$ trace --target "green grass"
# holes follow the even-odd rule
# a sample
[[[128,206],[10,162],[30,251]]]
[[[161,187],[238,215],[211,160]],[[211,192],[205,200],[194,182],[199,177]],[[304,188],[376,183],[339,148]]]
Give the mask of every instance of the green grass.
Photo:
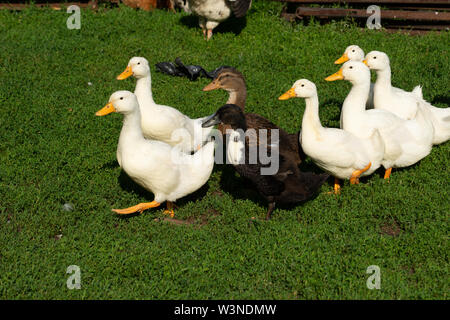
[[[410,36],[359,29],[345,21],[325,25],[292,25],[279,18],[280,4],[256,2],[239,34],[232,33],[233,21],[220,25],[211,42],[204,41],[195,19],[183,13],[137,11],[124,7],[96,12],[82,10],[81,30],[67,30],[65,11],[31,9],[20,12],[0,11],[0,265],[0,297],[4,299],[227,299],[231,298],[252,299],[447,299],[449,287],[449,245],[448,236],[450,143],[435,146],[429,156],[413,167],[394,171],[390,183],[383,180],[380,171],[355,186],[344,183],[341,196],[328,195],[332,184],[325,184],[316,199],[295,207],[276,209],[271,221],[262,221],[267,206],[230,167],[216,166],[208,183],[198,192],[178,202],[176,217],[193,223],[182,226],[154,220],[163,216],[162,209],[150,210],[139,216],[120,218],[110,211],[154,199],[151,194],[138,187],[122,172],[116,161],[116,146],[121,126],[122,116],[95,117],[93,113],[104,105],[112,92],[122,89],[134,90],[135,80],[115,81],[131,56],[145,56],[153,64],[180,56],[185,63],[200,64],[209,69],[225,64],[237,67],[246,76],[249,95],[246,111],[259,113],[293,133],[300,128],[304,105],[303,100],[278,101],[277,97],[288,89],[296,79],[307,78],[317,84],[321,106],[320,115],[324,125],[338,127],[340,107],[351,85],[342,81],[327,83],[323,79],[339,69],[333,63],[349,44],[358,44],[367,52],[375,49],[387,52],[392,59],[393,84],[408,90],[421,83],[425,98],[440,107],[448,107],[449,33]],[[200,91],[209,81],[203,78],[195,82],[158,73],[152,68],[153,92],[157,102],[175,106],[191,117],[205,116],[212,113],[227,100],[224,91],[205,92]],[[66,268],[73,264],[81,267],[82,290],[68,290]],[[381,267],[381,290],[368,290],[366,269],[370,264]],[[67,212],[61,209],[64,203],[72,203],[75,210]]]

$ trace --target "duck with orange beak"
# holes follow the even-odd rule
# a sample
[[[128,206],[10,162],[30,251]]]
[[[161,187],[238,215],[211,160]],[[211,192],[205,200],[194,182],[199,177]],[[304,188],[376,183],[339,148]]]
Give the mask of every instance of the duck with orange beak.
[[[239,106],[243,112],[245,109],[247,94],[246,83],[243,74],[233,67],[223,67],[216,75],[212,82],[203,88],[203,91],[209,91],[221,89],[227,91],[229,96],[228,97],[227,104],[233,104]],[[248,128],[258,130],[263,129],[274,130],[278,130],[280,137],[280,142],[292,151],[291,153],[295,159],[294,161],[299,165],[305,157],[298,140],[299,132],[291,134],[265,118],[255,113],[244,113],[245,118]],[[220,123],[218,129],[222,134],[226,134],[226,130],[230,128],[227,124]]]
[[[198,151],[193,155],[189,155],[166,143],[145,138],[141,128],[141,116],[137,97],[129,91],[117,91],[111,95],[108,103],[95,114],[99,116],[104,116],[115,112],[123,114],[124,118],[117,149],[117,159],[120,166],[133,181],[154,194],[154,201],[143,203],[124,209],[112,209],[118,214],[130,214],[159,206],[167,200],[167,209],[163,212],[173,217],[174,213],[173,208],[176,200],[194,192],[206,183],[212,171],[214,162],[214,142],[208,142]]]
[[[141,121],[141,125],[144,136],[147,138],[164,142],[170,145],[179,147],[183,152],[188,153],[194,152],[199,149],[209,139],[211,132],[211,128],[202,128],[201,124],[204,118],[192,119],[173,107],[156,104],[152,96],[150,67],[147,59],[140,57],[133,57],[129,62],[127,67],[121,74],[117,76],[117,80],[123,80],[132,76],[137,79],[135,91],[142,116]]]
[[[439,108],[434,106],[430,103],[423,99],[421,87],[418,86],[411,92],[406,91],[392,86],[391,81],[391,76],[390,59],[386,53],[378,51],[373,51],[368,53],[363,62],[372,70],[376,71],[377,77],[374,88],[374,108],[389,111],[404,119],[412,119],[416,116],[419,104],[423,105],[428,114],[428,118],[433,122],[434,132],[433,144],[440,144],[450,139],[450,108]]]
[[[357,61],[362,62],[365,58],[364,52],[359,46],[355,45],[349,45],[345,50],[342,56],[333,63],[338,64],[342,64],[348,61]],[[368,109],[376,108],[374,101],[374,83],[371,83],[370,87],[369,96],[366,105]],[[413,94],[420,98],[422,97],[422,93],[421,86],[417,86],[408,94]],[[395,87],[391,87],[394,92],[400,92],[404,90]]]
[[[433,134],[433,130],[431,122],[427,118],[425,112],[419,108],[417,117],[412,120],[405,120],[398,117],[393,113],[377,109],[366,110],[365,107],[370,88],[370,71],[364,63],[356,61],[347,61],[338,72],[326,78],[327,81],[346,80],[352,82],[352,88],[344,101],[341,113],[341,128],[349,132],[362,139],[366,139],[373,135],[374,131],[378,130],[384,144],[385,148],[382,164],[386,170],[385,175],[385,179],[389,178],[393,167],[404,167],[409,166],[419,161],[429,154],[431,150]]]
[[[380,166],[384,153],[384,145],[377,130],[375,130],[373,135],[367,139],[360,139],[351,133],[341,129],[323,127],[319,117],[319,101],[316,87],[314,83],[306,79],[296,80],[291,89],[279,97],[279,100],[287,100],[296,97],[305,99],[306,105],[305,111],[302,120],[302,128],[300,136],[300,142],[304,152],[313,160],[315,164],[328,173],[335,177],[334,192],[336,194],[340,193],[340,183],[339,179],[349,179],[351,184],[358,184],[360,176],[366,176],[371,174]]]

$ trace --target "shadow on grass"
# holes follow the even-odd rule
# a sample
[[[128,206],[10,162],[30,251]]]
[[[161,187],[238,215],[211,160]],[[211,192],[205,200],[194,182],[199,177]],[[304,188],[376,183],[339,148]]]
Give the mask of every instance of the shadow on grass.
[[[245,27],[246,27],[247,23],[246,17],[240,18],[236,18],[232,16],[221,23],[213,30],[213,34],[221,33],[220,34],[231,32],[235,34],[236,36],[240,34]],[[186,26],[191,29],[193,28],[197,28],[201,30],[199,23],[198,17],[194,15],[189,15],[180,17],[180,23]]]
[[[143,198],[148,199],[148,203],[149,202],[153,201],[153,194],[133,181],[122,169],[118,179],[119,184],[124,191],[137,194],[139,197]],[[194,192],[180,199],[178,199],[175,205],[181,207],[190,201],[194,202],[202,198],[207,194],[208,190],[208,185],[206,184],[201,187],[201,188]],[[126,218],[134,216],[139,215],[139,213],[128,214],[120,217]],[[165,204],[161,204],[160,208],[165,208]]]
[[[254,185],[249,179],[241,177],[235,170],[234,166],[227,164],[216,164],[212,172],[221,172],[220,189],[229,194],[235,199],[248,199],[266,210],[268,205],[266,200],[259,194]],[[153,196],[151,192],[135,183],[122,169],[118,179],[119,184],[124,191],[137,194],[139,197],[148,199],[148,203],[153,200]],[[204,184],[199,190],[176,201],[177,206],[181,207],[190,202],[194,202],[206,196],[209,188],[208,184]],[[324,172],[311,161],[303,161],[299,167],[302,172],[314,172],[318,175]],[[305,201],[294,204],[281,204],[277,203],[276,208],[290,210],[300,206],[305,202],[314,200],[318,194],[311,198]],[[110,161],[103,166],[113,168],[118,166],[117,161]],[[129,218],[139,215],[139,213],[135,213],[119,217],[123,218]],[[166,206],[162,203],[161,208]],[[333,180],[331,177],[329,180]],[[276,215],[276,211],[273,213]]]
[[[112,160],[104,164],[103,165],[101,168],[102,169],[114,169],[120,166],[119,165],[117,161],[118,160]]]
[[[448,107],[450,104],[450,97],[448,96],[441,95],[437,95],[431,102],[432,104],[441,103],[446,104]]]

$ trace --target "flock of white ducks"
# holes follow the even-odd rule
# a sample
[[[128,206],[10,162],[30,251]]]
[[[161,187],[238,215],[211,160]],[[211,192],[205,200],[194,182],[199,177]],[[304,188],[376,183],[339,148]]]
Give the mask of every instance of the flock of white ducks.
[[[373,50],[366,57],[359,46],[352,45],[347,48],[342,56],[335,63],[345,63],[339,71],[325,79],[326,81],[346,80],[352,83],[352,88],[343,103],[340,121],[341,130],[333,128],[325,128],[321,125],[318,112],[319,104],[315,84],[305,79],[296,81],[291,89],[278,99],[285,100],[294,97],[301,97],[306,99],[306,109],[303,117],[300,141],[304,152],[321,168],[335,177],[335,192],[339,192],[339,179],[350,179],[350,183],[358,183],[358,177],[371,174],[381,165],[385,168],[385,180],[390,177],[392,168],[406,167],[414,164],[428,155],[433,145],[447,141],[450,137],[450,108],[436,108],[423,99],[421,87],[417,85],[411,93],[391,86],[391,73],[389,59],[385,53]],[[370,84],[370,69],[377,71],[377,80],[375,84]],[[371,106],[375,109],[367,109]]]
[[[336,65],[349,61],[360,61],[366,64],[370,70],[376,71],[377,79],[375,84],[371,84],[369,97],[367,103],[367,107],[389,111],[394,114],[403,119],[410,120],[415,118],[419,109],[419,105],[423,108],[427,118],[432,122],[434,130],[433,144],[440,144],[450,139],[450,108],[438,108],[433,106],[428,102],[423,99],[422,89],[420,85],[416,86],[411,92],[392,86],[391,81],[391,75],[390,60],[386,53],[378,51],[373,51],[364,56],[364,52],[358,45],[352,45],[347,47],[342,57],[335,61]]]
[[[146,58],[140,57],[133,57],[129,62],[124,72],[117,76],[117,80],[122,80],[132,76],[136,78],[136,87],[134,92],[137,97],[141,113],[141,124],[143,133],[146,138],[161,141],[173,146],[178,146],[184,152],[190,152],[198,150],[211,132],[213,128],[202,128],[201,124],[204,118],[192,119],[182,113],[178,110],[169,106],[156,104],[153,98],[151,86],[151,77],[149,64]]]
[[[212,128],[202,128],[202,119],[191,119],[176,109],[169,106],[159,105],[154,102],[151,90],[151,79],[148,61],[141,57],[133,57],[124,72],[116,78],[121,80],[133,75],[137,80],[135,93],[127,91],[118,91],[112,94],[107,105],[97,112],[96,116],[102,116],[115,112],[123,114],[124,118],[117,149],[117,159],[120,166],[132,180],[154,194],[154,201],[147,203],[143,203],[124,209],[112,209],[119,214],[130,214],[159,206],[162,202],[167,202],[167,209],[163,212],[173,217],[174,213],[173,208],[176,200],[194,192],[204,185],[211,175],[214,163],[214,141],[207,141]],[[200,136],[200,141],[193,140],[195,136]],[[197,152],[191,155],[192,150]]]
[[[330,81],[343,80],[351,82],[352,88],[343,103],[340,121],[340,129],[323,127],[319,117],[319,101],[315,83],[305,79],[298,80],[279,100],[286,100],[294,97],[305,98],[306,104],[299,141],[304,153],[326,172],[335,177],[334,193],[340,193],[340,179],[349,179],[351,184],[357,184],[361,176],[370,175],[382,165],[385,170],[385,180],[390,177],[392,168],[406,167],[418,162],[429,154],[433,144],[442,143],[450,139],[450,108],[436,108],[423,99],[421,86],[417,86],[411,93],[392,86],[389,57],[383,52],[373,51],[364,56],[364,52],[358,46],[352,45],[347,48],[336,64],[344,63],[339,71],[324,80]],[[120,166],[134,181],[154,194],[154,200],[124,209],[112,209],[119,214],[128,214],[156,207],[167,201],[167,214],[174,215],[173,202],[199,189],[210,177],[214,163],[214,143],[211,138],[212,127],[202,127],[208,117],[192,119],[173,107],[156,104],[152,96],[150,68],[148,61],[141,57],[133,57],[117,79],[122,80],[132,76],[137,79],[135,93],[127,91],[118,91],[112,94],[107,105],[96,113],[99,117],[115,112],[123,114],[124,118],[117,149],[117,159]],[[375,70],[377,75],[375,85],[370,82],[370,70]]]

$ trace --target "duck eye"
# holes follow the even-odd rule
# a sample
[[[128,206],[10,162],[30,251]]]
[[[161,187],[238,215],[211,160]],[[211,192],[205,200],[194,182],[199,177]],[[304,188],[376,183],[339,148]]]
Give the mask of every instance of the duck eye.
[[[353,69],[353,66],[348,67],[351,69]]]
[[[354,48],[352,51],[353,52],[355,52]]]
[[[374,56],[373,59],[376,59],[378,57]]]
[[[123,100],[123,97],[120,97],[120,100]]]
[[[304,87],[306,85],[302,84],[301,87]]]
[[[140,62],[136,63],[139,65],[140,65]]]

